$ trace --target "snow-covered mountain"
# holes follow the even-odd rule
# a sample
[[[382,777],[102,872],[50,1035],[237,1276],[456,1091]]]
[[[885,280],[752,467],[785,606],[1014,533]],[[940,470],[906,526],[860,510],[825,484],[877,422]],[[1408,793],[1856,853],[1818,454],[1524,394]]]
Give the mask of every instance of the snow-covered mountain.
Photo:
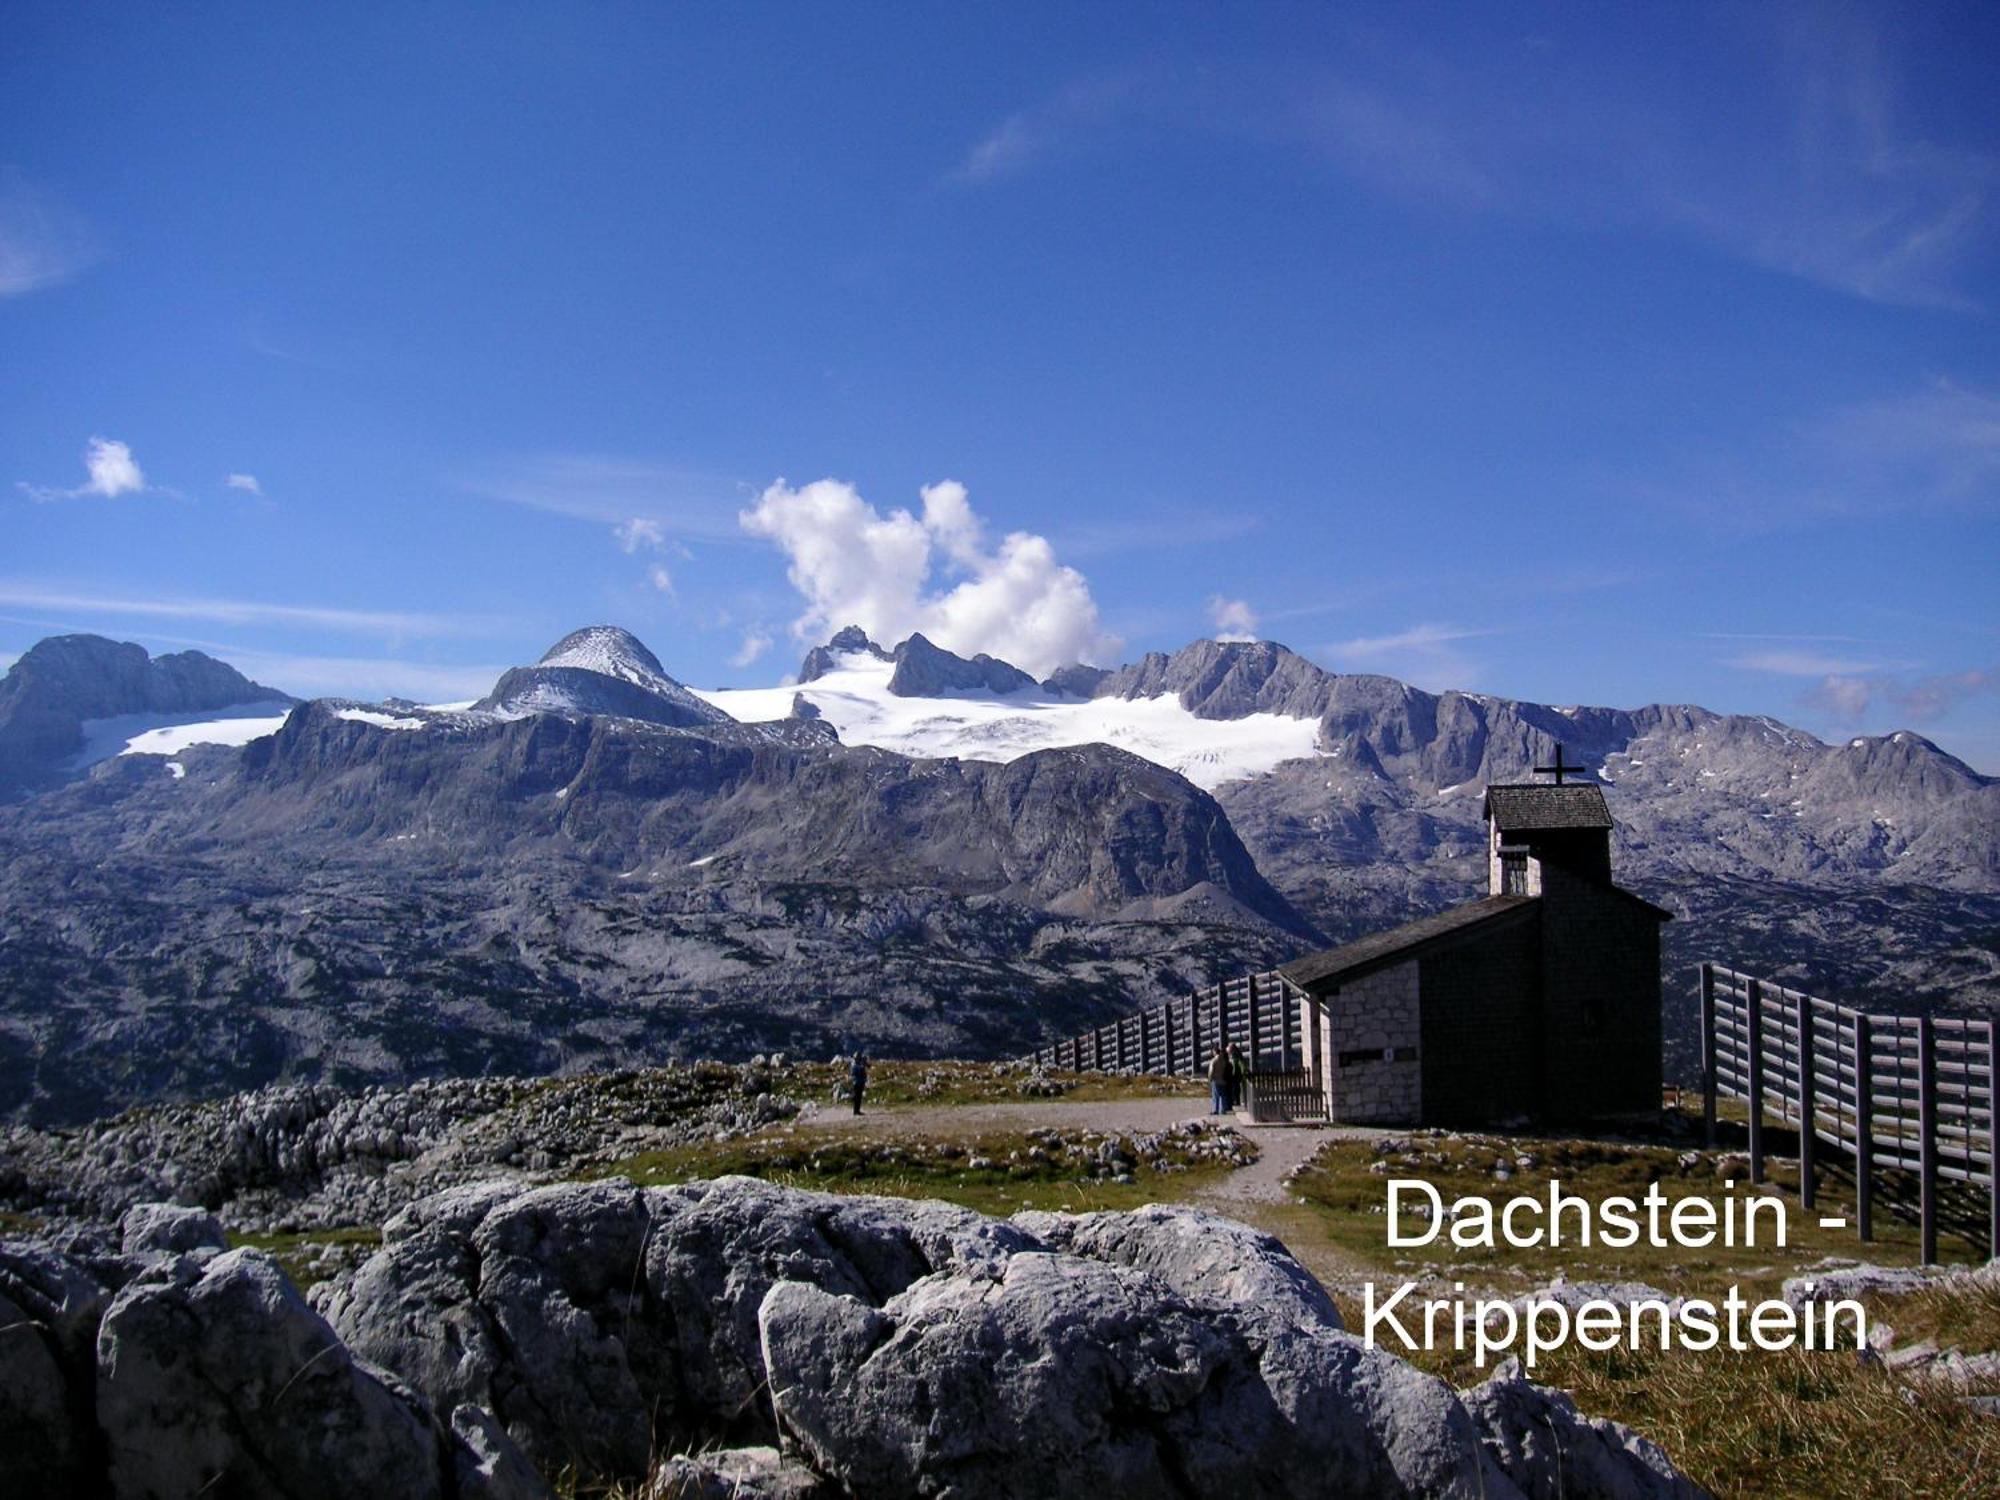
[[[151,658],[143,647],[91,635],[47,637],[21,656],[0,682],[0,796],[63,779],[111,756],[130,751],[168,755],[197,742],[239,743],[277,726],[296,699],[254,682],[225,664],[192,650]]]
[[[562,638],[532,667],[512,669],[501,677],[490,694],[474,706],[474,711],[504,717],[551,713],[613,716],[678,727],[729,723],[730,715],[699,698],[667,674],[653,653],[629,632],[616,626],[601,625],[582,628]]]
[[[770,720],[794,713],[798,702],[808,705],[849,744],[874,746],[908,756],[1007,762],[1038,751],[1092,744],[1114,745],[1180,774],[1206,790],[1269,771],[1280,763],[1314,755],[1318,726],[1313,719],[1273,713],[1250,713],[1235,719],[1199,718],[1172,693],[1130,698],[1082,698],[1035,684],[1027,675],[988,657],[968,662],[924,641],[918,650],[887,651],[849,630],[807,658],[811,677],[797,686],[699,692],[708,703],[742,721]],[[913,659],[935,681],[1019,678],[1000,692],[988,687],[932,687],[921,695],[911,690]]]

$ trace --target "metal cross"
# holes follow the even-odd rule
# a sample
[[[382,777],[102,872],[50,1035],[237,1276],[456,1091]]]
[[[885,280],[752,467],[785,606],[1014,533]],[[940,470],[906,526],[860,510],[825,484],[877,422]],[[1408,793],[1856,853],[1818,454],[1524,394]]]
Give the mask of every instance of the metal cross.
[[[1536,774],[1553,774],[1555,780],[1554,784],[1561,786],[1566,773],[1580,773],[1588,769],[1584,765],[1573,763],[1565,764],[1563,756],[1563,745],[1557,742],[1553,765],[1532,767]]]

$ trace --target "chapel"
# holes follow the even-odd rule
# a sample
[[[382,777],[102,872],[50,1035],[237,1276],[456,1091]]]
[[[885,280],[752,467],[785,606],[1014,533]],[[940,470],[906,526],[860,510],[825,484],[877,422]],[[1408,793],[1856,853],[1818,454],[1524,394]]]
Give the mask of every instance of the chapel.
[[[1575,780],[1558,747],[1551,782],[1490,785],[1484,803],[1489,892],[1468,904],[1288,964],[1279,971],[1299,1006],[1306,1069],[1332,1121],[1357,1124],[1479,1126],[1555,1122],[1601,1122],[1655,1117],[1662,1101],[1660,927],[1672,915],[1612,882],[1612,821],[1601,784]]]

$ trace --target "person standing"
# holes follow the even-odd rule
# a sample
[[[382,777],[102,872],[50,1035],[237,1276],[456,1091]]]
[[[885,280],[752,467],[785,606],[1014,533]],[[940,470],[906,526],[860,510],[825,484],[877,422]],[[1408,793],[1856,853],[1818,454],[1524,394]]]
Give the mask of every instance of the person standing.
[[[1230,1081],[1230,1061],[1224,1048],[1219,1043],[1215,1048],[1208,1066],[1207,1073],[1211,1088],[1211,1115],[1220,1115],[1227,1112]]]
[[[1235,1043],[1231,1042],[1226,1049],[1229,1068],[1228,1097],[1228,1108],[1233,1111],[1243,1107],[1247,1096],[1248,1068],[1244,1056]]]
[[[869,1072],[866,1055],[857,1050],[851,1066],[850,1089],[853,1115],[858,1116],[862,1114],[863,1097],[868,1080]]]

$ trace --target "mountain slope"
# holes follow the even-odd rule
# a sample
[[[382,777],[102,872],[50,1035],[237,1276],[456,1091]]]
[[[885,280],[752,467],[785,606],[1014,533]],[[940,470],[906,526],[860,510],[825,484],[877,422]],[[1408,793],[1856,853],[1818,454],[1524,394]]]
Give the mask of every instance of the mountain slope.
[[[43,639],[19,658],[0,683],[0,794],[56,779],[88,748],[90,725],[106,720],[130,720],[130,730],[165,727],[176,721],[253,704],[281,709],[296,700],[252,681],[227,665],[193,650],[151,658],[143,647],[91,635],[68,635]]]
[[[178,779],[137,755],[0,813],[0,1110],[67,1119],[156,1094],[210,1092],[278,1078],[397,1079],[435,1071],[537,1070],[721,1051],[865,1046],[900,1052],[1006,1052],[1311,944],[1318,937],[1259,873],[1214,799],[1156,764],[1102,746],[1044,752],[1005,763],[918,760],[841,743],[814,720],[667,726],[634,714],[580,713],[571,698],[560,709],[379,713],[324,701],[299,706],[278,731],[243,748],[184,751]],[[658,686],[560,662],[553,667],[660,697]]]
[[[727,714],[702,700],[666,674],[656,657],[630,633],[615,626],[590,626],[566,635],[532,667],[511,669],[501,677],[490,694],[473,706],[478,711],[510,717],[541,713],[602,714],[679,727],[732,722]]]

